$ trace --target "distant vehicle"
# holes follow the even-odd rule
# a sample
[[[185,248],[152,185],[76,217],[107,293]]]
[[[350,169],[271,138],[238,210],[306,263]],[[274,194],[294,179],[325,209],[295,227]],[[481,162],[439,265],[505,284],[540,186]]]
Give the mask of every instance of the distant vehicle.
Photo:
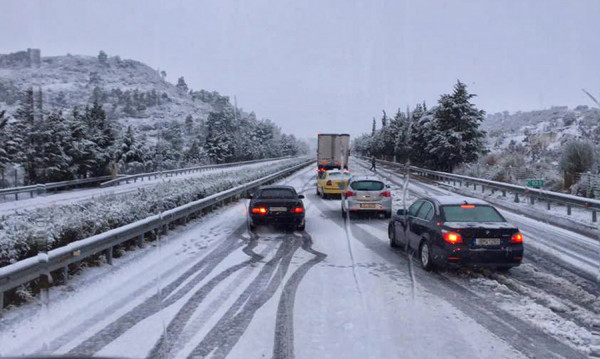
[[[318,137],[317,151],[318,171],[322,172],[333,169],[348,169],[348,162],[350,151],[350,135],[346,134],[319,134]]]
[[[387,218],[391,218],[392,208],[392,200],[390,188],[378,177],[374,176],[352,176],[349,181],[348,185],[348,189],[344,192],[341,207],[342,215],[345,219],[346,214],[364,214],[368,213],[377,214],[382,214]]]
[[[270,186],[260,186],[254,193],[249,196],[250,200],[248,211],[250,229],[254,231],[258,225],[281,225],[291,229],[305,230],[305,210],[302,199],[304,195],[298,195],[294,187],[282,185],[272,185]]]
[[[500,270],[507,270],[520,264],[523,258],[523,236],[516,227],[509,223],[505,219],[495,208],[485,201],[472,198],[453,195],[422,198],[415,201],[406,211],[399,209],[387,228],[391,247],[400,246],[416,252],[423,268],[428,271],[437,266],[461,266],[494,267]]]
[[[350,176],[350,173],[338,170],[330,170],[318,173],[317,184],[317,194],[323,198],[328,198],[332,196],[340,196],[347,187]]]

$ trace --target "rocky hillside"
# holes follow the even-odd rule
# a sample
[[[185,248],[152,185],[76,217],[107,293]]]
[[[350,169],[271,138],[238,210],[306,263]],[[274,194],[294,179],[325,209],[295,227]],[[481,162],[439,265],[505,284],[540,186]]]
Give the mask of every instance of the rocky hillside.
[[[76,105],[85,106],[97,99],[102,104],[110,117],[119,119],[120,123],[148,130],[162,121],[184,121],[189,114],[196,121],[206,118],[207,114],[220,102],[227,99],[215,92],[199,91],[191,93],[184,83],[176,86],[166,81],[163,74],[138,61],[122,59],[118,56],[102,57],[73,55],[42,57],[38,50],[29,50],[6,55],[0,55],[0,108],[6,109],[9,114],[13,113],[21,98],[22,91],[28,87],[42,90],[44,112],[57,108],[69,109]]]

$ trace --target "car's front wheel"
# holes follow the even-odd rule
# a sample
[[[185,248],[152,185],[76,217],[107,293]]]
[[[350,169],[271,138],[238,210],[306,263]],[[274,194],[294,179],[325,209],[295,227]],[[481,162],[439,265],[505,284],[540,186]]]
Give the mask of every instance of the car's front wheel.
[[[429,245],[426,241],[423,241],[420,246],[419,249],[419,256],[422,268],[427,271],[431,271],[433,268],[431,249]]]

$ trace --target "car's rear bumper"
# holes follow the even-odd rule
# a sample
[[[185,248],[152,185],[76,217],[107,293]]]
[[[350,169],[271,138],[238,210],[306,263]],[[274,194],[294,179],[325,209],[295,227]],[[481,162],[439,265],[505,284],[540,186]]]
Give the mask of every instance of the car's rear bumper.
[[[343,190],[338,187],[329,187],[325,186],[324,188],[323,186],[323,193],[328,194],[332,194],[341,195],[343,192]]]
[[[522,261],[524,252],[522,246],[509,246],[501,248],[488,249],[480,248],[475,249],[464,246],[457,246],[455,247],[448,247],[434,252],[434,261],[439,265],[453,267],[459,266],[480,267],[514,267],[520,265]]]
[[[265,225],[269,224],[284,225],[301,225],[304,221],[305,216],[296,214],[297,215],[260,215],[250,214],[250,221],[252,225]]]
[[[389,200],[385,200],[374,202],[348,201],[348,210],[351,212],[392,212],[392,203],[391,199]]]

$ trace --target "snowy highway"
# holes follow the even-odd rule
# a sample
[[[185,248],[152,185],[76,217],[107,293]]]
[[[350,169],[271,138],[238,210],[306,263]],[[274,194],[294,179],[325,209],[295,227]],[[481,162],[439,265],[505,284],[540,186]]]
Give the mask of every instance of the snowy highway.
[[[128,357],[176,358],[585,358],[590,340],[590,323],[597,305],[596,285],[581,273],[555,265],[547,251],[536,251],[527,245],[525,263],[506,274],[470,270],[426,272],[403,251],[390,249],[387,237],[387,219],[344,220],[341,216],[339,200],[323,200],[315,195],[315,170],[312,165],[283,181],[306,196],[306,231],[286,233],[264,228],[251,235],[246,226],[246,199],[227,206],[170,233],[152,246],[128,252],[111,266],[89,267],[66,285],[51,288],[49,306],[32,303],[8,311],[0,321],[0,356],[41,353]],[[535,244],[552,229],[544,223],[516,223]],[[437,189],[430,186],[412,183],[410,197]],[[395,210],[401,203],[401,188],[392,182]],[[355,165],[354,173],[365,170]],[[590,251],[587,246],[578,252]]]

